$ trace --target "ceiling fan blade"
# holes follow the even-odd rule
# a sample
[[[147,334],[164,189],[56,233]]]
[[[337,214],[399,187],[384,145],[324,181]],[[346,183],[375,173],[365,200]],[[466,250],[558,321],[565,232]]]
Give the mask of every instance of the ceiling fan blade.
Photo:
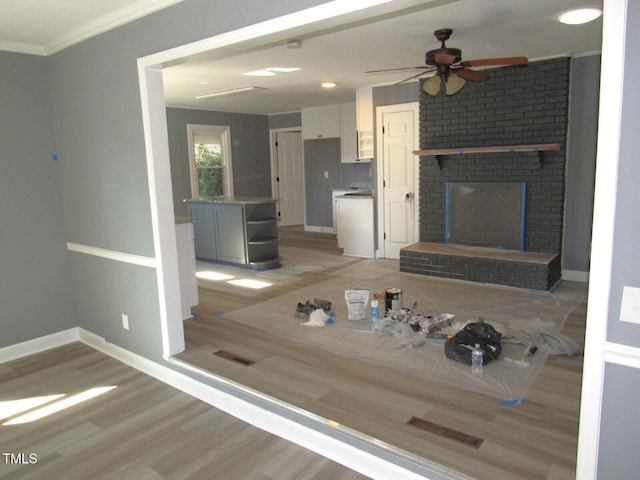
[[[478,60],[462,61],[459,65],[463,67],[490,66],[515,65],[525,65],[529,63],[527,57],[503,57],[505,58],[482,59]]]
[[[445,53],[435,53],[435,60],[436,64],[440,64],[449,65],[453,64],[456,60],[458,58],[454,55],[449,54]]]
[[[370,74],[389,73],[403,71],[420,69],[422,70],[426,69],[424,65],[420,66],[395,68],[387,69],[375,70],[365,71],[365,74]]]
[[[423,71],[417,74],[410,77],[404,79],[398,82],[396,82],[396,85],[401,84],[406,82],[420,77],[431,72],[431,70],[423,70]]]
[[[472,81],[477,82],[481,82],[487,80],[489,77],[489,75],[483,72],[473,70],[465,68],[458,68],[454,70],[455,74],[462,78]]]

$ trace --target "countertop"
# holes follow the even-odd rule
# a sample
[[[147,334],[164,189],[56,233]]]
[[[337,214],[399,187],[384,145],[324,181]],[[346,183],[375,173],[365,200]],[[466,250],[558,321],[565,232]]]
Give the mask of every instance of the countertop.
[[[175,224],[177,225],[191,223],[193,222],[193,218],[192,217],[184,216],[175,216]]]
[[[357,191],[353,193],[347,193],[343,195],[340,195],[335,198],[339,199],[373,199],[374,195],[370,191],[358,193]]]
[[[241,197],[217,196],[215,197],[194,198],[182,200],[185,203],[207,203],[230,204],[262,204],[276,202],[277,199],[269,197]]]

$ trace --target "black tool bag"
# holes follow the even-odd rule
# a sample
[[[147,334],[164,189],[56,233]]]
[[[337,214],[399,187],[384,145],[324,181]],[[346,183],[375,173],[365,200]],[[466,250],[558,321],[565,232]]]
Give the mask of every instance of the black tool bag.
[[[501,354],[501,333],[497,331],[490,325],[486,323],[469,323],[452,337],[445,342],[445,354],[447,358],[469,365],[471,365],[471,350],[477,343],[484,353],[483,358],[483,366],[495,359]]]

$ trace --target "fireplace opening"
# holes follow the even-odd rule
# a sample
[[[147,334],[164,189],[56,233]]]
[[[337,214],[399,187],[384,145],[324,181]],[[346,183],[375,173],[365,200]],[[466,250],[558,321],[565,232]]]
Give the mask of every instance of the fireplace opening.
[[[526,186],[526,182],[448,182],[446,186],[445,243],[463,245],[515,250],[524,250]]]

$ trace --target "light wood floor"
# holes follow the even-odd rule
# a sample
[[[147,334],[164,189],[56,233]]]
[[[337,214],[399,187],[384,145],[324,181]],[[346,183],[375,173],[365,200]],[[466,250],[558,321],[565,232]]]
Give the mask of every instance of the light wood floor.
[[[200,305],[192,309],[196,317],[185,322],[187,349],[180,358],[319,415],[335,421],[412,453],[480,479],[538,479],[555,480],[575,478],[576,457],[581,383],[582,357],[550,357],[523,404],[502,407],[498,399],[440,383],[426,381],[402,372],[331,354],[324,350],[274,337],[267,333],[221,317],[221,313],[228,312],[331,278],[328,271],[303,273],[297,283],[267,289],[257,297],[249,298],[238,295],[200,289]],[[333,235],[304,233],[295,229],[288,229],[280,235],[288,245],[338,252]],[[414,416],[484,440],[478,449],[428,432],[405,423]],[[586,309],[584,304],[569,316],[563,331],[583,346]],[[213,355],[220,348],[255,362],[249,366]],[[345,267],[333,267],[334,273]]]
[[[0,365],[0,402],[54,394],[76,394],[91,388],[116,385],[115,389],[98,397],[41,420],[14,426],[0,425],[0,479],[59,479],[74,480],[97,479],[175,479],[302,480],[365,479],[365,477],[280,438],[255,428],[80,343],[73,344]],[[20,461],[8,462],[5,454],[25,454]]]

